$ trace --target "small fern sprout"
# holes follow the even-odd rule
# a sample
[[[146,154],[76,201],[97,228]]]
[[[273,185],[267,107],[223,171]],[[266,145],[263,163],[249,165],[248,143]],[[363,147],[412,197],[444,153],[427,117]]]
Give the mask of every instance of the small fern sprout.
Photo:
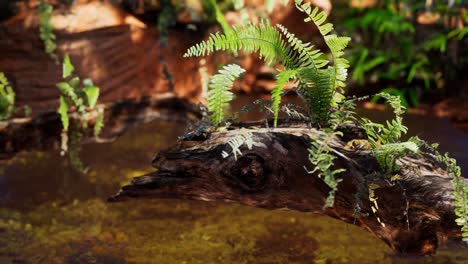
[[[395,119],[386,122],[386,126],[380,124],[374,123],[367,119],[363,118],[361,122],[361,126],[365,129],[369,137],[369,141],[375,146],[383,144],[398,143],[401,136],[407,133],[408,129],[407,127],[403,125],[403,120],[402,116],[405,112],[405,108],[402,104],[398,96],[394,96],[386,93],[380,93],[375,96],[377,96],[385,99],[388,104],[392,107],[395,115]]]
[[[45,1],[41,1],[38,7],[39,25],[39,38],[43,41],[44,47],[45,52],[53,59],[58,62],[57,56],[55,53],[56,47],[57,47],[55,42],[56,38],[55,34],[53,32],[53,25],[50,24],[50,20],[52,16],[53,7]]]
[[[13,89],[10,85],[8,81],[8,80],[3,72],[0,72],[0,121],[2,120],[6,120],[10,118],[14,112],[15,97],[15,93]]]
[[[274,127],[278,126],[277,125],[278,115],[280,107],[281,99],[281,94],[284,87],[289,81],[290,79],[294,78],[297,73],[297,71],[293,70],[287,70],[280,72],[277,76],[277,81],[271,93],[272,106],[274,117]]]
[[[219,72],[219,73],[211,77],[210,80],[208,94],[208,110],[211,112],[210,119],[216,127],[224,120],[224,112],[229,103],[233,98],[233,93],[229,91],[235,79],[239,77],[245,70],[239,66],[235,64],[231,64],[224,67]]]

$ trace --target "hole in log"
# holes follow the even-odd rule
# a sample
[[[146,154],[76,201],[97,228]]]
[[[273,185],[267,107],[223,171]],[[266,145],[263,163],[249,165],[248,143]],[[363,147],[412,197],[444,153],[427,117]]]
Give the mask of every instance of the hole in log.
[[[265,162],[263,158],[257,155],[248,154],[239,158],[235,164],[231,169],[231,175],[237,179],[245,189],[252,191],[260,190],[265,185],[266,179],[266,175]]]

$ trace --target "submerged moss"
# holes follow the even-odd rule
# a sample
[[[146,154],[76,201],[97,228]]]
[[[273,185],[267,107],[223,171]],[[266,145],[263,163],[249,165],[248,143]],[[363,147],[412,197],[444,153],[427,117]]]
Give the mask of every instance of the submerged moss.
[[[392,263],[391,251],[383,242],[364,230],[328,217],[290,211],[272,211],[232,204],[174,200],[137,200],[119,203],[108,203],[104,200],[116,191],[122,182],[128,181],[131,177],[151,171],[150,160],[156,150],[167,147],[176,140],[177,135],[174,131],[183,132],[182,126],[163,122],[145,126],[136,131],[132,131],[113,143],[97,145],[85,145],[82,153],[83,161],[91,168],[87,174],[74,173],[67,164],[62,162],[58,152],[36,152],[24,153],[12,160],[0,164],[5,170],[0,176],[0,256],[0,263],[231,263]],[[419,259],[415,262],[426,263],[440,262],[449,263],[463,262],[467,259],[468,251],[451,247],[440,251],[436,256]],[[407,261],[398,258],[397,262]],[[165,130],[158,130],[165,125]]]

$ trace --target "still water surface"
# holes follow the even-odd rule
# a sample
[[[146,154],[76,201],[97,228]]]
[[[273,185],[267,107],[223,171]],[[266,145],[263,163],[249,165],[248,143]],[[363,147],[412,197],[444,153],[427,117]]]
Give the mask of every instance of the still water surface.
[[[290,211],[271,211],[233,204],[172,200],[139,200],[120,203],[107,203],[106,199],[133,177],[152,171],[150,162],[154,153],[171,145],[185,130],[185,124],[157,121],[133,129],[112,143],[84,145],[81,157],[90,170],[85,174],[75,172],[58,151],[21,153],[11,160],[0,162],[0,263],[468,263],[468,247],[457,244],[446,245],[434,256],[415,259],[396,257],[383,242],[362,229],[327,217]],[[457,130],[447,121],[433,117],[408,115],[405,121],[412,132],[427,140],[440,142],[443,151],[450,151],[467,171],[468,134]],[[389,116],[384,112],[361,110],[364,115],[370,115],[377,121]]]

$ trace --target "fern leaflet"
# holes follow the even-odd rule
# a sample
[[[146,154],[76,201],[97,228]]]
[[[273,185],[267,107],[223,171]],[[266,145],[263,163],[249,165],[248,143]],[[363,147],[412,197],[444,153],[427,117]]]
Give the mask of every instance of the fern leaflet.
[[[253,134],[249,131],[244,129],[241,129],[239,134],[230,139],[227,143],[231,148],[231,153],[225,152],[227,151],[222,151],[222,156],[223,158],[227,158],[231,154],[233,154],[235,159],[237,160],[237,155],[242,155],[242,152],[240,151],[240,147],[245,144],[246,144],[249,150],[252,149],[253,144],[253,140],[252,138]]]
[[[335,79],[334,77],[332,88],[334,92],[338,87],[339,92],[343,92],[347,76],[347,68],[349,68],[349,63],[346,59],[342,58],[344,54],[343,50],[347,47],[351,39],[348,37],[339,37],[334,34],[329,34],[333,29],[333,25],[330,23],[325,23],[327,16],[323,11],[319,12],[319,7],[311,8],[310,3],[304,3],[303,5],[303,0],[296,0],[295,2],[297,9],[306,14],[307,18],[303,20],[306,22],[313,22],[319,30],[324,38],[326,44],[330,50],[333,60],[333,68]]]
[[[339,169],[331,170],[334,163],[335,156],[329,153],[333,150],[329,145],[335,136],[340,135],[340,132],[335,132],[330,129],[325,129],[324,131],[320,131],[318,138],[314,141],[312,141],[310,146],[308,150],[309,154],[309,161],[315,166],[313,170],[310,171],[306,169],[309,174],[314,173],[318,171],[318,176],[324,181],[327,186],[331,188],[325,201],[324,207],[333,207],[334,202],[335,194],[338,189],[338,185],[343,179],[336,179],[335,176],[337,174],[346,171],[345,169]]]
[[[219,72],[219,73],[211,77],[210,80],[208,95],[208,109],[211,113],[210,118],[214,125],[217,126],[224,120],[224,111],[225,109],[233,98],[233,93],[229,91],[235,79],[239,77],[239,75],[246,71],[239,66],[235,64],[231,64],[224,67]]]
[[[277,81],[271,93],[272,107],[273,112],[274,116],[274,127],[278,126],[277,125],[278,114],[279,112],[281,100],[281,94],[284,87],[289,81],[292,77],[293,79],[297,72],[296,70],[287,70],[280,72],[277,76]]]

